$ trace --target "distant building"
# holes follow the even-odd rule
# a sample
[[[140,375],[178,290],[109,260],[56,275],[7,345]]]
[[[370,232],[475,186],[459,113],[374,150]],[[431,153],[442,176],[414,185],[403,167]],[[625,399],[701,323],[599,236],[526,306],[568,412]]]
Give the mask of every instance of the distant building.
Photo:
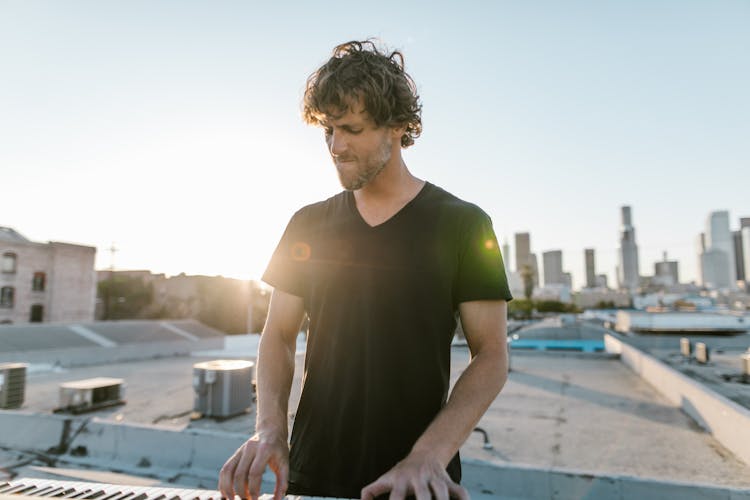
[[[730,262],[729,257],[725,251],[718,249],[707,249],[702,255],[701,261],[703,272],[703,284],[706,288],[715,289],[724,289],[731,288],[727,278],[729,274]]]
[[[654,272],[653,283],[657,285],[670,286],[678,284],[679,282],[678,261],[670,261],[666,258],[668,253],[664,252],[662,261],[654,263]]]
[[[609,288],[608,285],[608,279],[606,274],[600,274],[596,276],[595,283],[595,287],[598,288]]]
[[[509,275],[512,269],[511,262],[511,252],[509,244],[506,239],[502,246],[502,256],[505,269],[507,275]]]
[[[562,254],[562,250],[555,250],[551,251],[543,252],[543,264],[544,284],[545,286],[559,284],[563,284],[563,275]]]
[[[539,271],[537,257],[535,253],[531,253],[529,261],[532,272],[534,287],[539,287]]]
[[[586,288],[593,288],[597,286],[596,282],[595,267],[595,256],[594,249],[585,249],[585,259],[586,281]]]
[[[705,287],[705,276],[703,264],[703,255],[706,249],[705,246],[705,233],[700,233],[696,239],[696,249],[698,269],[698,281],[700,285]]]
[[[631,298],[629,293],[625,291],[608,290],[600,288],[587,288],[578,292],[573,295],[573,301],[575,305],[581,309],[588,309],[602,306],[603,305],[611,305],[614,307],[629,307],[631,304]]]
[[[707,219],[704,241],[704,252],[702,261],[704,278],[704,285],[719,289],[723,288],[736,289],[737,274],[733,238],[729,226],[729,211],[716,211],[710,213]]]
[[[632,223],[632,215],[630,206],[623,206],[621,209],[621,224],[619,257],[618,276],[619,287],[633,291],[639,286],[639,271],[638,248],[636,242],[635,229]]]
[[[741,235],[743,250],[743,258],[744,256],[743,266],[745,270],[745,279],[746,283],[750,281],[750,225],[741,229]]]
[[[515,263],[516,267],[516,271],[521,272],[524,265],[530,264],[531,251],[530,250],[530,233],[515,233],[515,246],[516,258]]]
[[[508,274],[508,283],[512,296],[517,299],[525,299],[524,290],[523,280],[520,272],[516,271],[513,271]]]
[[[734,250],[735,254],[735,265],[737,276],[737,281],[746,281],[745,273],[744,258],[744,253],[742,241],[742,235],[741,230],[731,232],[732,233]]]
[[[557,301],[567,303],[571,303],[571,289],[565,285],[561,284],[549,284],[535,289],[533,295],[533,299],[537,301]]]
[[[94,317],[96,283],[94,267],[96,248],[59,242],[37,243],[29,240],[11,228],[0,227],[0,324],[22,324],[36,322],[61,322],[92,321]]]
[[[572,274],[569,272],[564,272],[563,275],[562,280],[562,284],[568,288],[568,289],[572,289]]]

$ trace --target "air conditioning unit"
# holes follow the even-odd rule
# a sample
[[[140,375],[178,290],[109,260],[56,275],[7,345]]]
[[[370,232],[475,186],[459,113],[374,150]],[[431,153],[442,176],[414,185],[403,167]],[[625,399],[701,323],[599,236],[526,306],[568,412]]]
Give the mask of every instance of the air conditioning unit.
[[[215,360],[198,363],[193,366],[194,410],[204,416],[224,418],[242,413],[251,407],[253,398],[253,384],[255,363],[244,360]]]
[[[92,411],[125,403],[124,399],[125,388],[123,379],[100,377],[68,382],[60,384],[60,407],[54,412],[63,412],[78,413]]]
[[[26,379],[26,372],[28,365],[24,363],[5,363],[0,365],[0,409],[7,409],[20,408],[24,402]]]

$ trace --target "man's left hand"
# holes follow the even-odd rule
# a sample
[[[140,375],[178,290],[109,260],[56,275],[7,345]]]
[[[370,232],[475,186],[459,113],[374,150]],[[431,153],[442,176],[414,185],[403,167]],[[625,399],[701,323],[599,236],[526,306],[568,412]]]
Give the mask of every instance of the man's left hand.
[[[469,495],[464,488],[453,481],[447,473],[444,466],[433,457],[423,454],[416,454],[412,453],[377,480],[364,488],[361,493],[361,500],[372,500],[376,497],[390,492],[390,500],[404,500],[407,495],[414,495],[417,500],[429,500],[433,498],[440,500],[448,500],[454,498],[461,500],[469,500]]]

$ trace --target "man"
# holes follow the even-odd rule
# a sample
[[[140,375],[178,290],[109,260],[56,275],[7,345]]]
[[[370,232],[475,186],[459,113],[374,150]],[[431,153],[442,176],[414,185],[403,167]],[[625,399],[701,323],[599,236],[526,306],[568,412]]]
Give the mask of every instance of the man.
[[[225,496],[258,497],[262,473],[268,465],[277,477],[274,498],[279,499],[287,492],[299,495],[372,498],[391,492],[391,498],[469,498],[461,486],[458,450],[503,385],[507,375],[506,302],[511,299],[497,242],[488,216],[482,210],[411,174],[402,159],[401,148],[412,144],[421,131],[421,107],[413,80],[404,72],[401,53],[383,54],[371,41],[346,43],[335,48],[332,58],[308,78],[304,99],[304,119],[325,129],[325,139],[345,191],[325,201],[305,207],[293,215],[263,277],[274,289],[258,356],[258,411],[256,433],[223,465],[218,486]],[[305,312],[310,318],[302,393],[288,446],[287,410],[295,358],[295,341]],[[450,348],[458,311],[472,355],[472,360],[457,382],[448,401]]]

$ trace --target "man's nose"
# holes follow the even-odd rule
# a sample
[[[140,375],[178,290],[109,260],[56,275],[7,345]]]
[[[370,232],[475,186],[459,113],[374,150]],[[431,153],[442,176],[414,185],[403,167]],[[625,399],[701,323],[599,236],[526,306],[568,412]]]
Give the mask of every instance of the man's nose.
[[[346,152],[346,148],[347,146],[343,134],[332,131],[328,138],[328,145],[331,156],[339,156]]]

